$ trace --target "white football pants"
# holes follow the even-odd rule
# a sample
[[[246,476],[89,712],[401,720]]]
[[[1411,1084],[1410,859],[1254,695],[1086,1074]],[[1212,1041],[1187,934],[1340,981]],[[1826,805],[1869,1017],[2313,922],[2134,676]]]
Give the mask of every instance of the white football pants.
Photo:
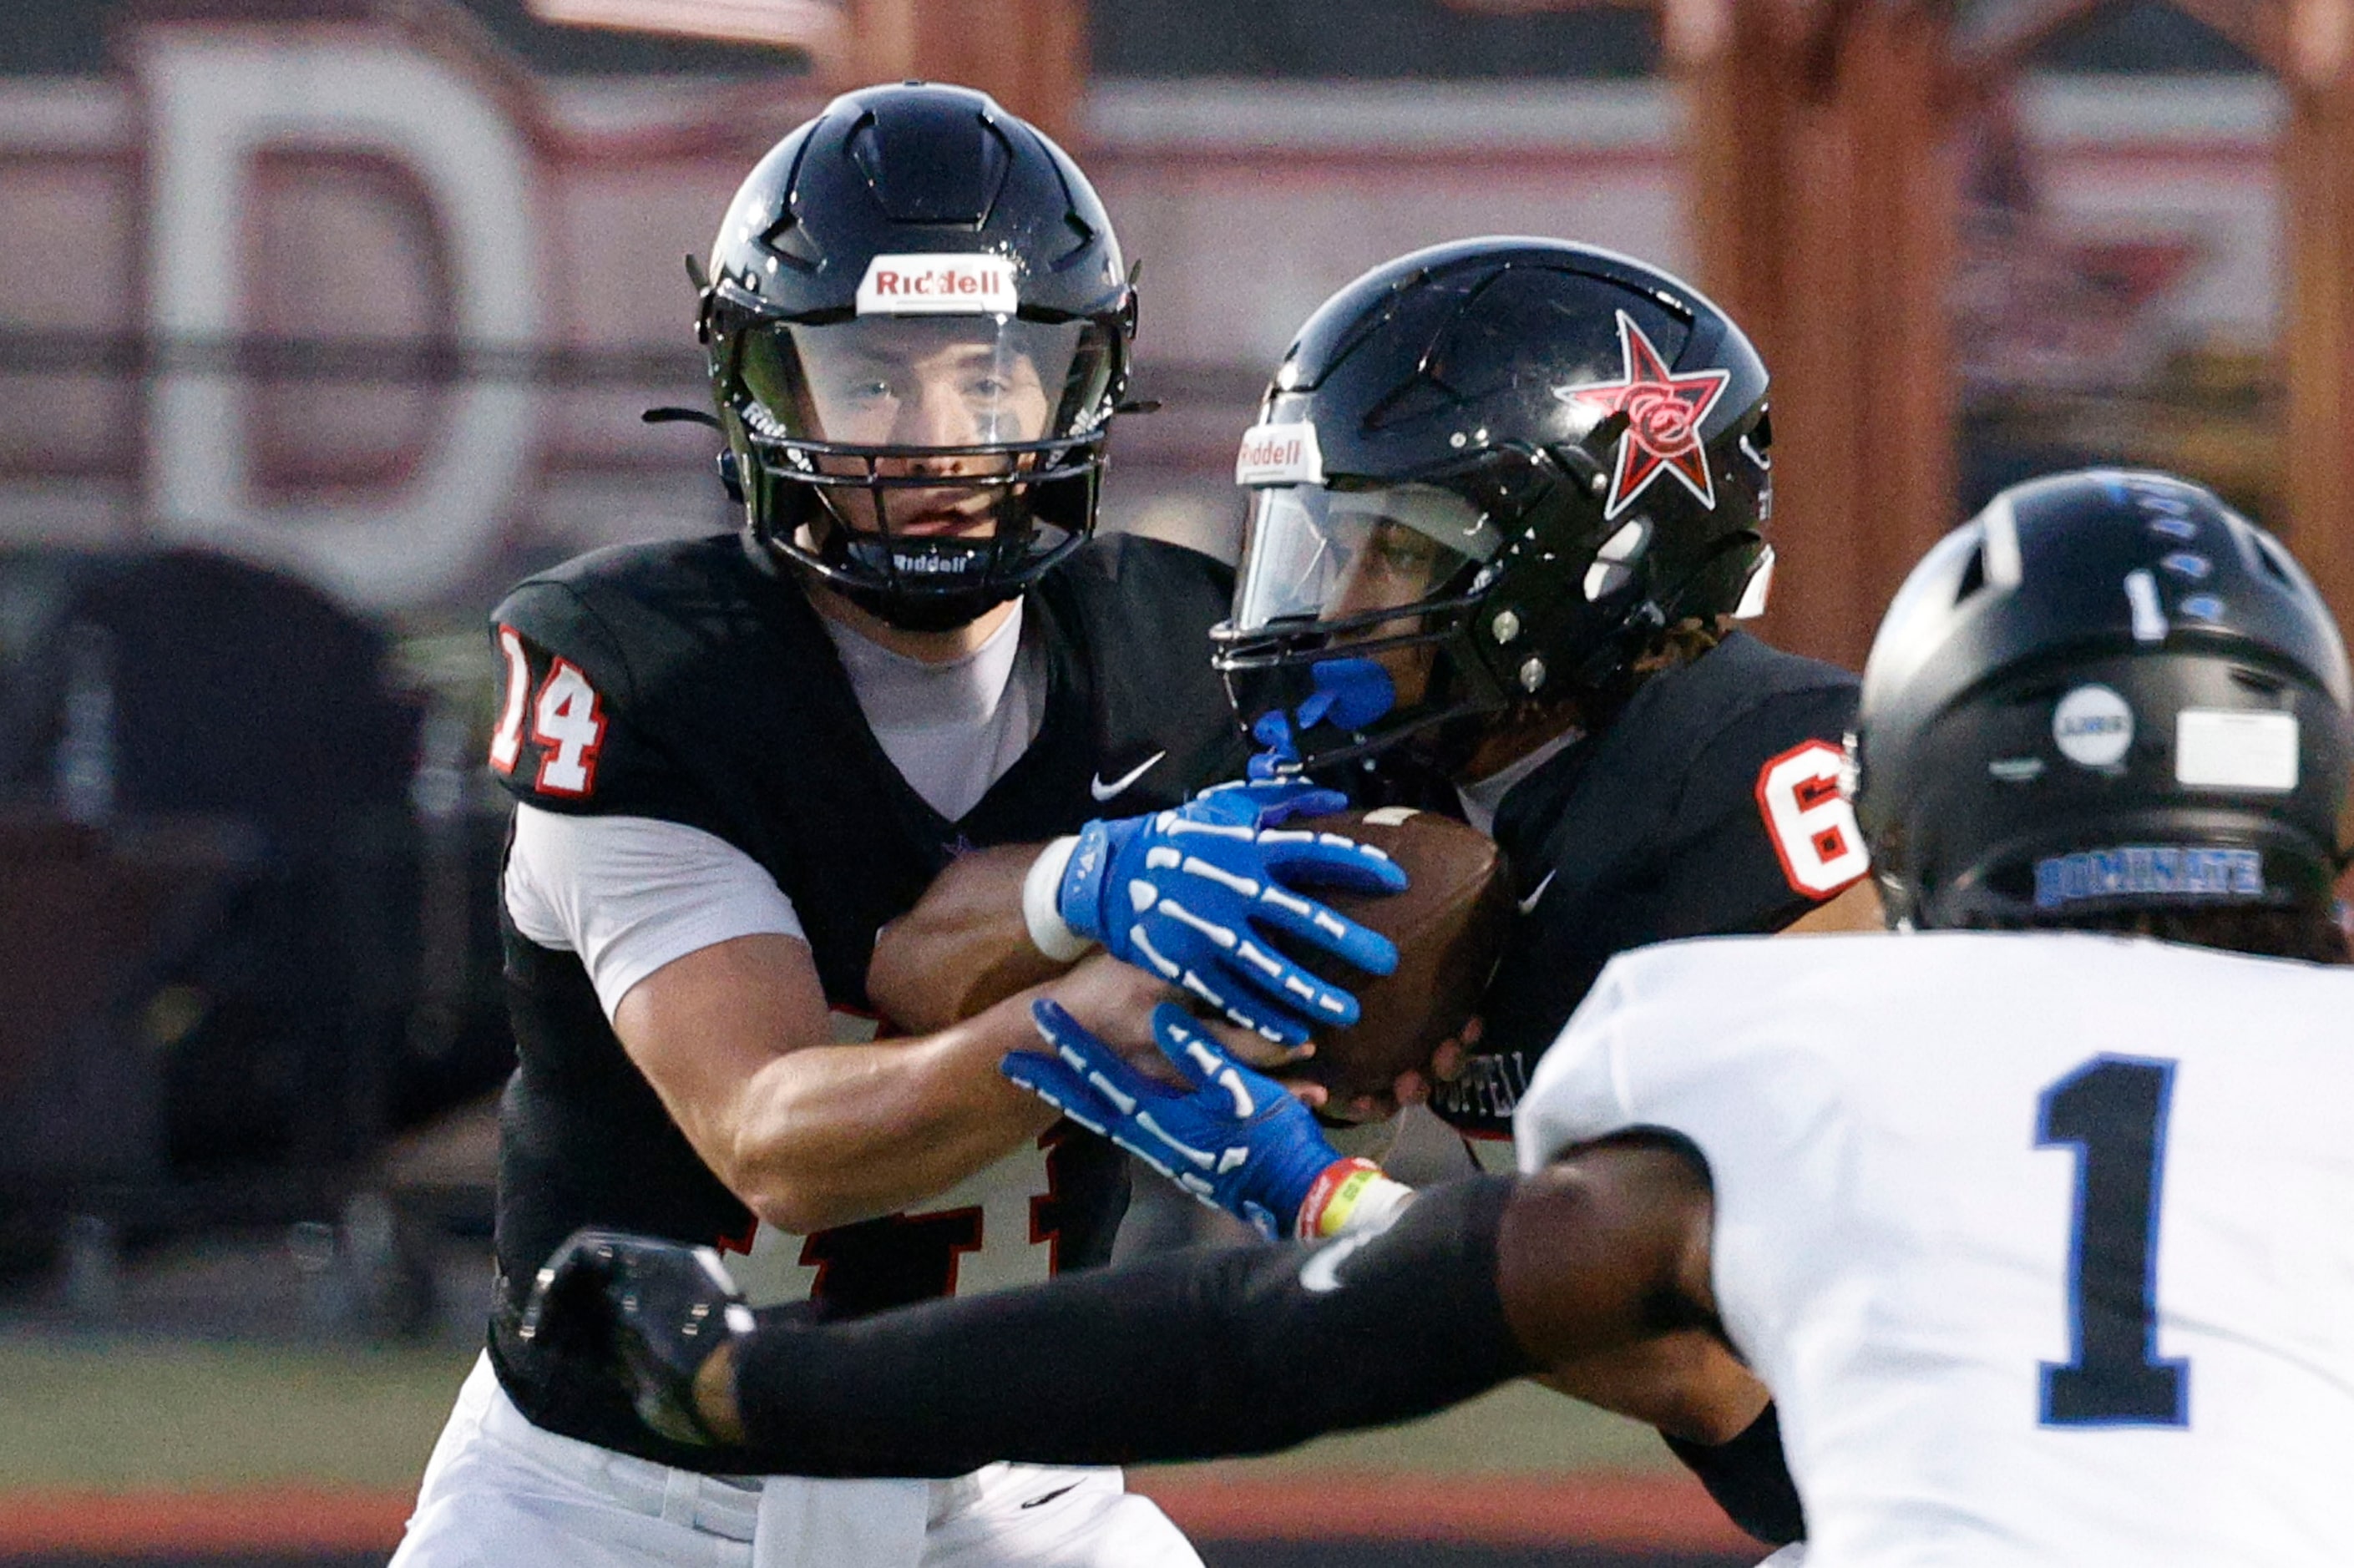
[[[1192,1546],[1150,1499],[1124,1491],[1119,1470],[997,1464],[950,1480],[708,1477],[652,1463],[547,1432],[532,1425],[504,1393],[485,1356],[478,1361],[434,1449],[393,1568],[626,1568],[664,1563],[716,1568],[1203,1568]]]

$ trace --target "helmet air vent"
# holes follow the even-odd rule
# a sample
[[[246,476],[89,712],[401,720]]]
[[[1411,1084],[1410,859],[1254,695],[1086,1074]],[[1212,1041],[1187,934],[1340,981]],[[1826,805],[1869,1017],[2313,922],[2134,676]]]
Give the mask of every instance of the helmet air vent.
[[[1600,546],[1595,561],[1589,566],[1584,580],[1584,593],[1589,602],[1597,601],[1625,586],[1634,577],[1634,568],[1649,543],[1651,530],[1649,521],[1638,517],[1621,527]]]
[[[1965,564],[1955,595],[1955,602],[1957,607],[1966,602],[1986,586],[1985,553],[1982,542],[1980,547],[1973,551]]]
[[[890,94],[864,114],[849,137],[848,152],[877,202],[892,222],[978,227],[986,220],[1009,162],[1002,133],[981,116],[978,101],[961,94],[935,96]]]
[[[2005,590],[2018,588],[2025,578],[2016,516],[2008,495],[2000,495],[1987,507],[1981,517],[1982,563],[1988,584]]]
[[[776,257],[804,272],[813,271],[822,260],[822,252],[804,227],[798,221],[789,200],[776,221],[759,236],[760,243]]]
[[[2299,587],[2299,577],[2284,547],[2268,535],[2258,533],[2254,535],[2259,568],[2280,587],[2293,590]]]

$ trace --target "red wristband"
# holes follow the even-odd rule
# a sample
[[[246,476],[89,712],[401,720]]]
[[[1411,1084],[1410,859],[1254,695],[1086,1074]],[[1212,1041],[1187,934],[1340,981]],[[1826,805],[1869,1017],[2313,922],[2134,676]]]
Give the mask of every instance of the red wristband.
[[[1371,1183],[1385,1177],[1380,1165],[1358,1156],[1335,1160],[1316,1178],[1299,1208],[1294,1234],[1306,1240],[1337,1234]]]

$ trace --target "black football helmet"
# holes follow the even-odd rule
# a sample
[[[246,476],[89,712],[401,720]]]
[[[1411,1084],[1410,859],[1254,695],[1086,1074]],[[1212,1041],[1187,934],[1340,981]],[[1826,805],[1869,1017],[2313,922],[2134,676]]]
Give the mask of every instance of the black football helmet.
[[[2339,839],[2354,747],[2347,656],[2333,615],[2285,547],[2201,487],[2161,473],[2094,470],[2052,476],[2010,488],[1931,551],[1899,591],[1878,633],[1865,673],[1854,752],[1854,798],[1893,921],[1935,927],[2059,925],[2136,911],[2205,907],[2327,909],[2344,858]]]
[[[1107,426],[1126,385],[1135,300],[1111,226],[1087,179],[1057,145],[981,92],[911,82],[850,92],[786,137],[756,165],[731,203],[714,246],[699,317],[716,407],[752,536],[896,626],[931,630],[960,625],[1018,593],[1093,530]]]
[[[1762,611],[1772,560],[1761,531],[1771,512],[1767,372],[1743,331],[1697,291],[1657,268],[1589,246],[1545,238],[1484,238],[1423,249],[1371,270],[1330,299],[1303,326],[1282,363],[1238,460],[1237,481],[1254,492],[1234,615],[1212,634],[1235,711],[1286,762],[1314,768],[1413,739],[1424,759],[1448,772],[1462,764],[1489,722],[1522,704],[1577,696],[1598,716],[1676,621]]]

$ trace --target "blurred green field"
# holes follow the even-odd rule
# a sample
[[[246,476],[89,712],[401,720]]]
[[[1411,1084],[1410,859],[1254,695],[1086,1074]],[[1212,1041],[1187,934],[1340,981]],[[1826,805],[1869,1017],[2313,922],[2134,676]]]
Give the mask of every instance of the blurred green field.
[[[308,1349],[157,1340],[16,1335],[0,1338],[0,1490],[60,1488],[199,1489],[289,1481],[390,1489],[413,1487],[472,1356],[448,1346],[414,1349]],[[1528,1385],[1515,1385],[1420,1424],[1318,1441],[1280,1457],[1181,1468],[1235,1478],[1314,1471],[1517,1474],[1670,1469],[1674,1464],[1649,1430]]]

